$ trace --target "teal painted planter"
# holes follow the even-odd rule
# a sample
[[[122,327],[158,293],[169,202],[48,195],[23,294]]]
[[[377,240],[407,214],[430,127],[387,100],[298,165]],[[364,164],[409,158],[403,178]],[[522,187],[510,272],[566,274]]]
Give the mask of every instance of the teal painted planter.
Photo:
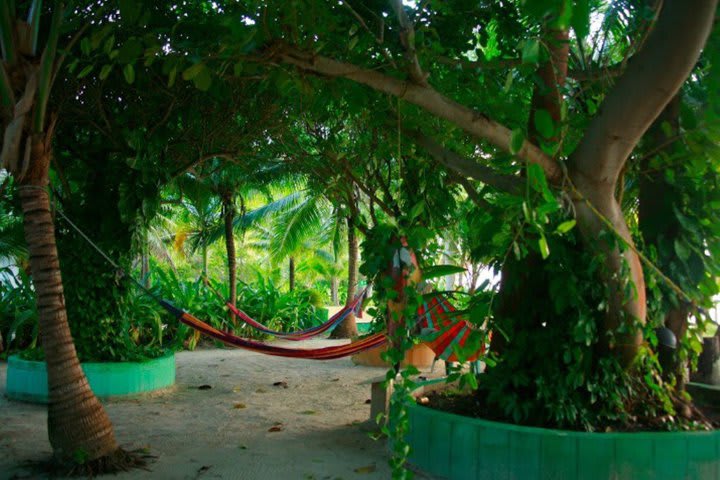
[[[720,431],[702,432],[686,432],[598,433],[563,431],[512,425],[461,416],[435,410],[412,403],[408,408],[410,423],[408,441],[411,447],[410,463],[425,472],[452,480],[609,480],[642,480],[646,479],[665,480],[689,479],[694,480],[720,480]]]
[[[162,357],[142,362],[102,363],[83,363],[82,367],[88,379],[91,388],[98,397],[103,398],[134,395],[154,391],[172,386],[175,382],[175,355],[174,353]],[[9,399],[40,403],[48,403],[47,371],[45,362],[23,360],[18,356],[10,356],[8,360],[7,373],[6,394]]]
[[[356,324],[358,331],[359,334],[366,334],[370,332],[372,326],[371,322],[358,322]]]

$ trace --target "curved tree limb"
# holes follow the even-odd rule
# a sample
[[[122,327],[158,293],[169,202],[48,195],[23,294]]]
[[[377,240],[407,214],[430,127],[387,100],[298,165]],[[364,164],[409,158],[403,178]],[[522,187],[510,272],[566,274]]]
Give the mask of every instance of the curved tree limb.
[[[329,77],[339,77],[348,79],[399,98],[418,106],[439,117],[444,118],[478,139],[486,140],[497,147],[509,152],[512,133],[510,129],[479,112],[456,102],[431,87],[404,81],[378,72],[303,51],[287,45],[282,45],[273,50],[273,58],[295,66],[303,70]],[[523,160],[541,165],[549,181],[559,183],[562,179],[563,173],[559,163],[549,157],[537,146],[526,140],[516,155]]]
[[[525,182],[519,177],[508,175],[502,175],[497,173],[491,168],[487,166],[479,164],[473,160],[462,156],[451,150],[444,147],[429,137],[416,130],[410,130],[404,129],[403,133],[407,136],[411,137],[416,143],[427,151],[437,162],[446,167],[463,176],[467,176],[491,186],[499,190],[516,195],[521,195],[525,186]]]

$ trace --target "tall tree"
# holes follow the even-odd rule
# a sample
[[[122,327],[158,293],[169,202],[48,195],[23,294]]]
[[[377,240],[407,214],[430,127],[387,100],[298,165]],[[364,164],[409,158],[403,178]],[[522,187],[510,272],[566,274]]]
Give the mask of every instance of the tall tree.
[[[57,48],[65,11],[62,4],[54,5],[44,48],[38,44],[41,27],[42,2],[33,0],[26,22],[20,19],[14,9],[14,2],[4,2],[0,8],[0,35],[3,57],[0,73],[0,87],[4,136],[2,154],[2,165],[10,171],[19,183],[18,189],[23,210],[25,234],[38,307],[41,337],[47,363],[49,396],[48,413],[48,435],[57,461],[71,463],[79,458],[95,463],[103,458],[118,456],[120,452],[109,417],[91,390],[78,360],[68,324],[48,189],[54,127],[57,119],[48,114],[48,103],[52,85],[61,63]],[[72,39],[64,48],[72,49]]]

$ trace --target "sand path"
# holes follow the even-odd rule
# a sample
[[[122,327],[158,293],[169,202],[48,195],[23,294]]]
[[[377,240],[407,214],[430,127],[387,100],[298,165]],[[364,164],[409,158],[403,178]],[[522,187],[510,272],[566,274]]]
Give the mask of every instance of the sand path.
[[[126,448],[148,447],[157,458],[150,466],[152,472],[136,471],[108,478],[127,479],[266,479],[339,480],[390,478],[385,441],[373,441],[362,424],[368,420],[370,385],[365,383],[384,374],[384,370],[353,365],[349,359],[326,361],[293,360],[266,356],[242,350],[209,349],[177,353],[177,384],[172,390],[132,399],[115,399],[105,402],[119,441]],[[0,362],[0,478],[43,478],[29,473],[22,463],[47,458],[50,454],[46,425],[46,409],[42,406],[9,401],[4,397],[6,364]],[[329,345],[343,342],[319,339],[303,342],[303,348]],[[273,382],[286,382],[287,387],[273,386]],[[200,385],[211,385],[211,389],[199,390]],[[278,425],[281,431],[268,431]]]

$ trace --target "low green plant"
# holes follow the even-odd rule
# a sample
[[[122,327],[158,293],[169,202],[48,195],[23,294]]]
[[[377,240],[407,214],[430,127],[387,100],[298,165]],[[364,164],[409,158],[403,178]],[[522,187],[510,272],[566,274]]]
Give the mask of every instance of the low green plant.
[[[0,332],[5,343],[5,351],[2,355],[7,355],[13,352],[36,347],[38,340],[38,319],[34,291],[28,276],[22,269],[16,273],[9,267],[0,268]]]

